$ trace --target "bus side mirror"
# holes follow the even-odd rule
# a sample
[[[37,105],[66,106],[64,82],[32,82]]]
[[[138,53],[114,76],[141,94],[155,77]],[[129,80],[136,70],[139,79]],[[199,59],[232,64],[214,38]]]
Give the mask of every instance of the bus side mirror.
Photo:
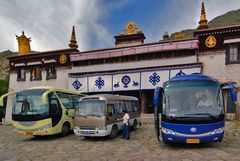
[[[162,97],[163,89],[161,87],[157,87],[154,92],[154,104],[155,108],[157,108],[159,113],[162,113]]]
[[[235,92],[234,85],[231,83],[227,84],[229,85],[231,98],[233,102],[236,102],[237,100],[237,93]]]

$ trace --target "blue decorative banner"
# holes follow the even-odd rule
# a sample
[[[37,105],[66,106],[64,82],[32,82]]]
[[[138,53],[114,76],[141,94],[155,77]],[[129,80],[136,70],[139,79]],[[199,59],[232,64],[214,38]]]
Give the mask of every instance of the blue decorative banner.
[[[171,78],[175,76],[196,73],[201,73],[201,66],[196,66],[198,67],[187,68],[183,68],[185,67],[180,68],[160,70],[148,70],[138,71],[130,72],[132,71],[123,72],[119,74],[112,73],[104,74],[97,74],[89,76],[89,75],[82,76],[78,78],[78,77],[69,78],[69,89],[87,93],[90,92],[98,92],[117,91],[121,91],[147,89],[154,89],[157,87],[162,87],[164,82],[168,81]]]

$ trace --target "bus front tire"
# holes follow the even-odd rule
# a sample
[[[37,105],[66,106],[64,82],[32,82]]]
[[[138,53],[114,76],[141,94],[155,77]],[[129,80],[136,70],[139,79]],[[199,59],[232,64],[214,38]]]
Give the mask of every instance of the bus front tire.
[[[61,137],[62,136],[67,136],[70,132],[70,125],[68,123],[64,123],[62,127]]]
[[[116,138],[118,134],[118,129],[116,125],[115,124],[112,128],[111,132],[109,136],[111,139]]]
[[[137,120],[134,120],[132,128],[134,130],[138,129],[137,128],[138,123]]]

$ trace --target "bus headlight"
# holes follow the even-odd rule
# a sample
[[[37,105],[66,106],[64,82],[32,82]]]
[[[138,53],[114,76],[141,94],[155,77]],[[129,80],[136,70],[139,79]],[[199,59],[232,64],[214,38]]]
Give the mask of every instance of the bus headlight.
[[[50,128],[51,128],[51,124],[48,124],[43,126],[37,129],[40,131],[43,130]]]
[[[177,134],[172,130],[168,129],[162,127],[162,132],[166,134],[170,134],[175,135]]]
[[[96,130],[107,130],[107,127],[105,126],[103,127],[96,127]]]
[[[218,133],[222,133],[224,131],[224,127],[216,129],[214,129],[211,133],[211,135],[218,134]]]

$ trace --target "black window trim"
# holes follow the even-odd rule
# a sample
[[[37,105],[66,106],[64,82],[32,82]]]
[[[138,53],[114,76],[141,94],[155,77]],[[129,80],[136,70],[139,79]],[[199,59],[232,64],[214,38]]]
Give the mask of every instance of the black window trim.
[[[48,65],[46,68],[46,80],[57,79],[57,73],[56,66],[54,65]],[[55,74],[53,76],[49,76],[49,68],[51,67],[54,66],[55,68]]]
[[[231,64],[240,64],[240,43],[231,43],[229,44],[227,44],[226,51],[226,56],[225,54],[226,58],[225,63],[226,65]],[[229,53],[230,47],[232,45],[233,45],[236,44],[237,46],[238,54],[237,61],[230,61],[230,51]]]
[[[17,81],[26,81],[26,70],[24,68],[18,68],[17,71]],[[19,73],[21,69],[25,70],[24,71],[24,78],[19,78]],[[21,73],[20,74],[21,76]]]

